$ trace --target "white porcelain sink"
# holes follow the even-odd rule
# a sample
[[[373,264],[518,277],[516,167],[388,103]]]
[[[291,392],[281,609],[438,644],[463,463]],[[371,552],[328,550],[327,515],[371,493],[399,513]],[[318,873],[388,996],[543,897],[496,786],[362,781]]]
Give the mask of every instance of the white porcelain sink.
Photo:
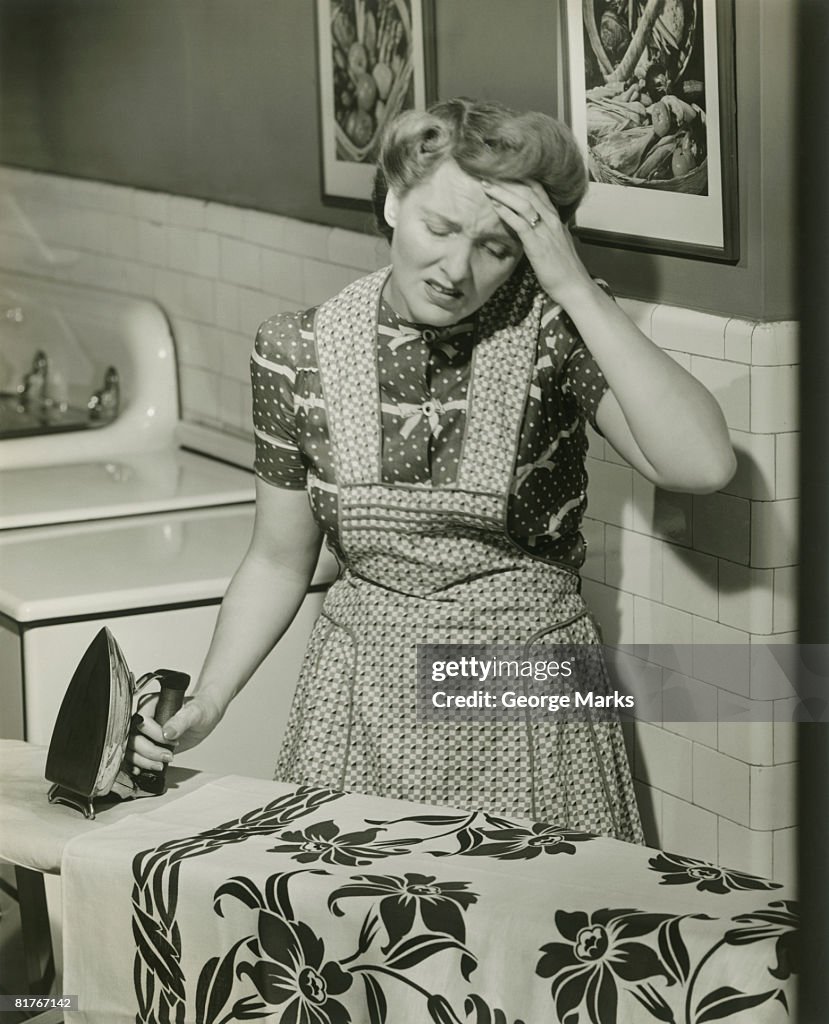
[[[219,604],[249,542],[254,519],[254,477],[250,469],[252,444],[179,419],[178,382],[174,342],[162,309],[148,300],[0,272],[0,392],[14,393],[42,350],[62,392],[82,411],[112,365],[119,374],[121,401],[117,419],[95,429],[0,440],[0,649],[7,669],[0,676],[0,705],[11,722],[9,708],[18,708],[9,733],[46,743],[73,669],[100,626],[107,625],[129,646],[130,664],[143,671],[163,665],[197,676],[210,641]],[[249,747],[272,758],[311,628],[322,602],[322,590],[337,574],[335,559],[325,553],[299,615],[261,670],[263,685],[236,704],[235,726],[205,754],[204,770],[244,770],[238,750]],[[269,764],[249,768],[269,772]]]
[[[83,410],[87,396],[100,387],[109,366],[117,368],[120,390],[120,409],[114,421],[92,429],[44,434],[0,440],[0,531],[170,511],[252,502],[255,493],[252,473],[179,447],[178,439],[178,385],[174,341],[163,312],[155,303],[140,298],[0,272],[0,391],[11,395],[32,364],[33,354],[41,351],[47,355],[49,380]]]
[[[124,454],[113,459],[11,469],[0,472],[0,530],[102,519],[149,513],[251,502],[255,496],[252,474],[198,454],[176,449],[166,449],[147,453]]]
[[[50,383],[76,407],[84,408],[89,397],[102,385],[108,366],[115,366],[120,379],[121,408],[115,421],[92,430],[48,433],[0,441],[0,469],[83,462],[124,454],[172,447],[179,411],[174,341],[162,310],[153,302],[139,298],[0,272],[0,392],[13,393],[31,368],[34,354],[41,349],[48,356]]]

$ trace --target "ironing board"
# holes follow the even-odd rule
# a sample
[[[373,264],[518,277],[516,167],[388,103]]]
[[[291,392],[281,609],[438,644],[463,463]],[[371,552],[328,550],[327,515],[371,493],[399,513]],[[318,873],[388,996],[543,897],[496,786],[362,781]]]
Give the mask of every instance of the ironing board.
[[[45,784],[33,769],[46,751],[11,749],[0,743],[0,813],[44,833],[44,841],[1,839],[0,855],[41,871],[61,870],[64,889],[65,988],[80,996],[81,1012],[66,1017],[89,1024],[172,1020],[210,1024],[233,1020],[306,1020],[321,1024],[423,1019],[445,1024],[519,1023],[553,1019],[604,1022],[783,1022],[793,1013],[796,917],[793,893],[780,884],[660,851],[529,821],[240,777],[189,776],[162,797],[111,810],[91,822],[45,803]],[[11,779],[4,767],[11,761],[19,766]]]
[[[0,860],[14,866],[16,893],[12,893],[20,907],[23,950],[27,987],[27,995],[40,996],[48,993],[55,976],[43,875],[59,875],[64,848],[71,839],[110,825],[128,816],[147,812],[150,803],[157,807],[209,782],[214,776],[172,766],[168,771],[168,792],[152,801],[139,800],[109,805],[95,820],[87,819],[70,807],[46,802],[47,784],[44,773],[47,748],[18,740],[0,739]],[[39,1024],[49,1024],[62,1018],[60,1012],[51,1011],[36,1018]]]

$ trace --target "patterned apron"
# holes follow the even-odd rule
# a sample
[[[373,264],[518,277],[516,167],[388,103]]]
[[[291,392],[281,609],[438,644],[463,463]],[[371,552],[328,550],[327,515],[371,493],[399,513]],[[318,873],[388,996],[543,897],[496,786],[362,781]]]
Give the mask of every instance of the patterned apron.
[[[456,484],[442,487],[383,483],[381,423],[376,350],[377,307],[388,270],[358,281],[318,310],[315,332],[338,489],[339,546],[347,567],[330,590],[310,639],[275,774],[275,779],[530,818],[638,842],[643,838],[619,723],[562,720],[529,712],[523,720],[417,721],[417,644],[598,644],[597,630],[580,595],[578,575],[531,558],[510,542],[506,530],[506,511],[524,405],[534,365],[542,298],[528,281],[482,309],[480,337],[473,354],[470,401]]]

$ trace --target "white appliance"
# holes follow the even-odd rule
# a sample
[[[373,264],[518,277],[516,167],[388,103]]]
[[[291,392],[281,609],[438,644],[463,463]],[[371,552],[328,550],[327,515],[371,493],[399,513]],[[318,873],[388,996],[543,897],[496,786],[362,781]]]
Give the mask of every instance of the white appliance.
[[[102,625],[109,625],[135,674],[163,667],[198,676],[224,591],[247,546],[253,524],[253,473],[227,461],[250,464],[252,447],[214,432],[178,423],[176,354],[167,321],[158,307],[146,300],[0,273],[0,390],[8,398],[30,370],[35,351],[48,356],[48,388],[55,398],[81,409],[115,366],[120,389],[118,415],[107,425],[0,440],[0,734],[47,744],[63,694],[82,653]],[[270,778],[308,635],[337,565],[325,554],[297,619],[234,704],[212,737],[176,761],[214,772],[231,772]]]

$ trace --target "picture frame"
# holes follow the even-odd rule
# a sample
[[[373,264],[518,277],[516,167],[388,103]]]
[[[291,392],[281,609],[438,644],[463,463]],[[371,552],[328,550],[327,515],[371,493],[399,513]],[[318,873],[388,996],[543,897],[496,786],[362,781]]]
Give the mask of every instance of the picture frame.
[[[573,221],[574,234],[586,242],[656,253],[732,263],[739,260],[738,192],[733,0],[564,0],[563,62],[564,66],[563,117],[573,130],[587,162],[590,179],[587,195]]]
[[[404,109],[424,109],[436,96],[434,0],[317,0],[317,51],[323,202],[364,209],[369,207],[380,137],[387,122]]]

